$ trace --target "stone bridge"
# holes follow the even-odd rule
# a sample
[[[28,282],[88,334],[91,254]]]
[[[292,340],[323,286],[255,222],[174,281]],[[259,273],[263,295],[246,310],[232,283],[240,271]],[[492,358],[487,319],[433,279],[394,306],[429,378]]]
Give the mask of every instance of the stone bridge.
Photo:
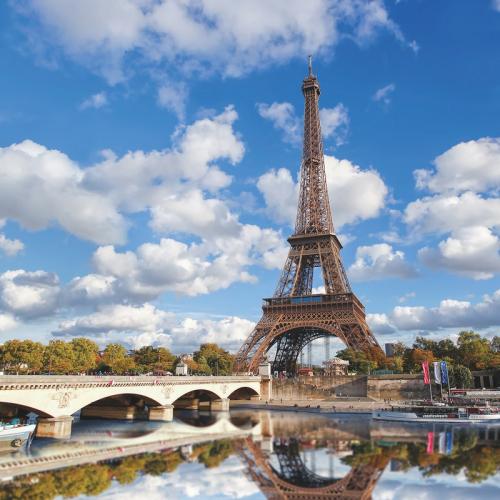
[[[188,376],[184,377],[124,376],[46,376],[0,376],[0,408],[3,414],[23,414],[31,411],[39,415],[37,432],[37,436],[58,437],[67,437],[71,431],[72,415],[80,411],[82,418],[100,418],[129,419],[146,417],[152,420],[172,420],[174,408],[195,409],[208,409],[214,411],[228,411],[230,400],[270,398],[270,381],[261,376],[236,376],[216,377]]]

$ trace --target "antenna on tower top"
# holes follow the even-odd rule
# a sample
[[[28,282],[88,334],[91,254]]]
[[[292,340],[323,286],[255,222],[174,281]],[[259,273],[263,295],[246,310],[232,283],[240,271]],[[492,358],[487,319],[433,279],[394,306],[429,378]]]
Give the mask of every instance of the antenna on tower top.
[[[312,76],[312,55],[309,55],[308,58],[308,62],[309,76]]]

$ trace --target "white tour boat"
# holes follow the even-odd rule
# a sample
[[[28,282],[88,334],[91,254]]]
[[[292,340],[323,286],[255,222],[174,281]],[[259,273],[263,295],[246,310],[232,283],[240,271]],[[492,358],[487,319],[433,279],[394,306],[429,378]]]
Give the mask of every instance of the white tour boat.
[[[372,417],[375,420],[398,421],[402,422],[443,423],[487,423],[489,424],[500,423],[500,410],[496,407],[472,405],[454,405],[443,403],[424,403],[422,404],[400,406],[393,406],[389,409],[373,410]]]
[[[19,450],[23,448],[27,448],[30,444],[36,428],[36,424],[26,424],[15,421],[11,423],[0,422],[0,452],[15,451]]]

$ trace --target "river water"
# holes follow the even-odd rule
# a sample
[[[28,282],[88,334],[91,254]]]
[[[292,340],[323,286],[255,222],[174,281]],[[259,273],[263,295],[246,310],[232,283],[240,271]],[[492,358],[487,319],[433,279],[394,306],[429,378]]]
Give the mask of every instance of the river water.
[[[402,424],[373,422],[367,415],[345,415],[336,417],[302,413],[235,410],[229,414],[177,413],[173,422],[82,421],[74,423],[72,437],[67,440],[35,439],[29,451],[0,455],[0,499],[34,499],[71,498],[130,499],[239,498],[251,499],[272,498],[368,498],[379,499],[500,499],[500,427],[459,427],[442,425]]]

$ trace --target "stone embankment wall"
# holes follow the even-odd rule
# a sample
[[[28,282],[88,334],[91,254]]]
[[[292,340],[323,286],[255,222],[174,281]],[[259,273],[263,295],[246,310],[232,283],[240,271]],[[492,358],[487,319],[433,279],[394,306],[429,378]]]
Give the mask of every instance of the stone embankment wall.
[[[378,400],[390,399],[394,400],[413,399],[428,397],[428,386],[423,385],[423,376],[418,374],[410,375],[379,375],[372,376],[360,375],[338,376],[328,377],[324,376],[302,377],[295,379],[273,379],[273,399],[287,401],[308,400],[331,400],[341,397],[367,397]],[[436,394],[437,387],[433,387],[433,393]]]
[[[372,398],[381,400],[386,399],[399,400],[429,398],[429,388],[423,382],[423,375],[419,374],[396,374],[394,375],[376,375],[368,377],[367,386],[367,395]],[[436,394],[437,387],[433,386],[433,393]]]

